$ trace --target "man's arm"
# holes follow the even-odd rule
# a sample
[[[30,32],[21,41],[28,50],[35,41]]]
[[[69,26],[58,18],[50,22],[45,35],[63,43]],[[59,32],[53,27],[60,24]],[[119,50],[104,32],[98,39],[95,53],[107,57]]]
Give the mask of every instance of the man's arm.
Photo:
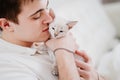
[[[58,68],[59,74],[59,80],[80,80],[79,73],[78,73],[76,65],[74,59],[73,54],[68,52],[64,50],[60,50],[56,51],[56,56],[55,54],[57,61]]]

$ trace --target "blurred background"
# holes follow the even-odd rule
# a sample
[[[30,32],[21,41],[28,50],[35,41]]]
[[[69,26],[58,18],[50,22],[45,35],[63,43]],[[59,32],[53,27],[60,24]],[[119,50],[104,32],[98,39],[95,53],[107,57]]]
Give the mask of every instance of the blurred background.
[[[103,4],[114,3],[115,2],[119,2],[120,0],[100,0]]]

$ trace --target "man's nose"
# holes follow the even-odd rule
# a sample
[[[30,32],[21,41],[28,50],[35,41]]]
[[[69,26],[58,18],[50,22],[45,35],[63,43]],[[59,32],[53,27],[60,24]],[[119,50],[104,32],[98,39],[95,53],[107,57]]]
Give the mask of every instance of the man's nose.
[[[47,24],[52,22],[53,20],[53,19],[49,14],[48,12],[45,12],[44,21],[43,19],[43,24]]]

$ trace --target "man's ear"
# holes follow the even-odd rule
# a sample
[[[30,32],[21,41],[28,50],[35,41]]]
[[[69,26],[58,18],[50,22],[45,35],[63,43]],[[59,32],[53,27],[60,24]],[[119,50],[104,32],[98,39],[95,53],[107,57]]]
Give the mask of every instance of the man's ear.
[[[70,29],[79,21],[69,21],[67,24],[67,25],[69,28]]]
[[[0,18],[0,26],[2,29],[3,30],[7,30],[11,32],[15,31],[14,30],[12,27],[10,27],[9,21],[4,18]]]
[[[0,27],[3,29],[7,28],[8,26],[9,28],[9,25],[8,21],[4,18],[0,18]]]

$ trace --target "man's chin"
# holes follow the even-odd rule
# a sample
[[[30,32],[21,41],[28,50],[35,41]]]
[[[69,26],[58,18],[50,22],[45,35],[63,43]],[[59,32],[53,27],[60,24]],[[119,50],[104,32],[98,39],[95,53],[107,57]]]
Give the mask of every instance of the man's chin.
[[[46,41],[50,40],[50,36],[49,36],[43,41],[47,42]]]

